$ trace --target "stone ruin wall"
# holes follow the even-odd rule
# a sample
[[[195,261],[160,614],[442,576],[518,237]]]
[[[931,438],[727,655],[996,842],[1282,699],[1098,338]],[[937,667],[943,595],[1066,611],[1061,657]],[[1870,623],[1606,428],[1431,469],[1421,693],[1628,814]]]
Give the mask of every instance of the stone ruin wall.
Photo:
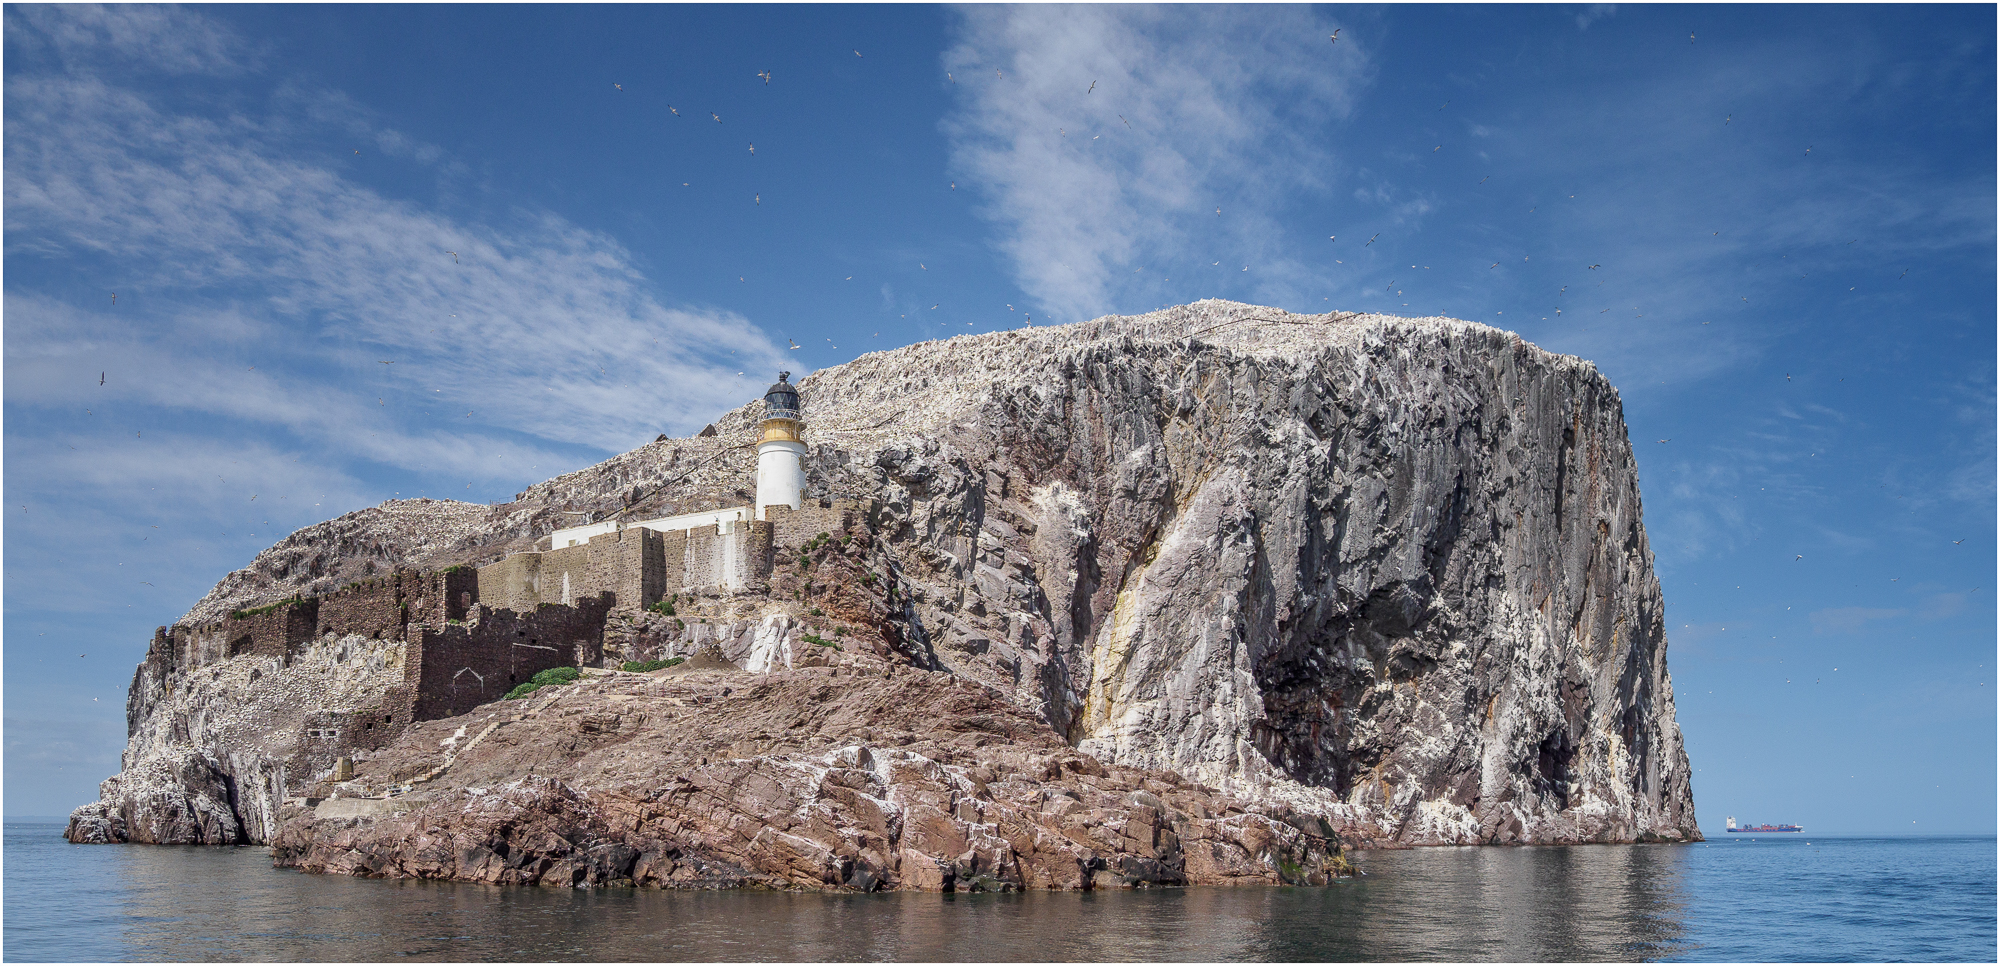
[[[405,689],[412,697],[411,720],[420,721],[452,716],[500,698],[541,671],[557,667],[597,664],[602,658],[604,624],[615,600],[611,593],[576,599],[571,607],[547,603],[526,613],[476,606],[468,621],[437,628],[417,628],[405,664]]]
[[[728,533],[714,525],[682,531],[657,531],[638,525],[592,537],[585,545],[519,553],[478,569],[476,599],[487,606],[527,612],[545,604],[562,602],[563,574],[569,574],[571,601],[603,592],[613,593],[617,610],[637,612],[672,594],[760,593],[767,590],[775,553],[797,548],[821,533],[838,533],[864,520],[870,506],[865,500],[841,499],[811,502],[796,511],[779,505],[766,508],[767,519],[735,525]]]

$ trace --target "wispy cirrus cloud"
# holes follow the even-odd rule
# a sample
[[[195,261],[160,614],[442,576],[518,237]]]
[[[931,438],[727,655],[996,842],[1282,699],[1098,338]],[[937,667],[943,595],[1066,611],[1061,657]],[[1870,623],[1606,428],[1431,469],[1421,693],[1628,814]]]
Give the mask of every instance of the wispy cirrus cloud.
[[[182,8],[161,5],[21,4],[8,6],[6,41],[23,52],[52,54],[71,72],[88,73],[112,64],[135,65],[171,74],[233,74],[259,63],[262,53],[225,25]]]
[[[130,281],[120,318],[158,323],[153,304],[206,305],[252,315],[264,340],[282,344],[293,364],[268,367],[265,379],[284,376],[287,395],[350,394],[357,382],[375,383],[378,363],[394,363],[392,395],[431,396],[482,415],[474,425],[618,450],[666,428],[685,428],[756,388],[757,379],[732,375],[746,364],[768,370],[785,362],[758,328],[734,313],[662,305],[617,241],[547,213],[528,213],[506,226],[468,223],[356,184],[331,166],[303,158],[272,129],[244,116],[202,117],[163,112],[138,94],[84,76],[19,77],[8,84],[7,224],[10,253],[103,259]],[[210,359],[219,354],[196,338],[156,348]],[[255,378],[240,376],[217,385],[238,385],[247,400],[270,392]],[[25,304],[24,331],[42,330]]]
[[[958,109],[943,126],[951,142],[953,170],[987,198],[982,214],[1000,228],[998,246],[1014,265],[1018,283],[1061,322],[1132,307],[1156,266],[1238,262],[1257,265],[1259,296],[1289,302],[1320,271],[1289,254],[1275,215],[1301,191],[1325,193],[1328,157],[1318,136],[1326,125],[1346,115],[1369,72],[1369,58],[1351,41],[1328,43],[1338,24],[1307,8],[1080,6],[960,7],[953,45],[942,58],[954,80]]]

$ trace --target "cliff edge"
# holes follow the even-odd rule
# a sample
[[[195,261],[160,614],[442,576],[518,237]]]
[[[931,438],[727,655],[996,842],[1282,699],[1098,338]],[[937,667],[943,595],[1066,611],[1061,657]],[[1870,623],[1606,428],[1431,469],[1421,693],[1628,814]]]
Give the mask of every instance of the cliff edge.
[[[330,628],[276,656],[182,649],[135,676],[125,770],[71,821],[74,840],[278,842],[281,861],[325,870],[520,881],[560,879],[904,887],[1024,867],[1008,883],[1088,885],[1124,861],[1123,881],[1290,881],[1321,875],[1338,846],[1699,840],[1666,661],[1663,607],[1642,522],[1636,469],[1616,390],[1586,361],[1545,352],[1510,333],[1459,320],[1295,314],[1208,300],[1141,316],[971,336],[871,354],[804,379],[807,498],[864,508],[818,541],[778,547],[756,592],[678,594],[675,616],[619,601],[596,639],[570,653],[586,666],[708,654],[714,666],[700,673],[604,674],[561,688],[579,718],[560,728],[505,701],[410,723],[355,754],[345,787],[306,755],[304,715],[356,708],[390,687],[406,654],[392,641]],[[640,519],[741,503],[754,470],[755,405],[728,412],[700,437],[655,442],[487,507],[402,501],[303,530],[220,583],[185,623],[328,587],[336,575],[493,562],[578,519]],[[434,822],[487,809],[490,828],[535,826],[559,837],[524,868],[466,846],[461,859],[412,862]],[[797,831],[747,786],[791,788],[785,806],[804,816],[840,788],[883,803],[883,850]],[[912,802],[894,776],[918,774],[960,837],[996,834],[984,864],[917,845],[901,871]],[[1048,815],[1052,794],[1151,830],[1117,845]],[[708,710],[703,691],[759,691],[756,714],[784,718],[784,736]],[[818,721],[807,709],[885,686],[907,689],[877,716]],[[493,727],[470,778],[451,735]],[[814,842],[767,861],[741,842],[778,841],[780,832]],[[1007,823],[1074,845],[1040,853]],[[1084,872],[1060,875],[1022,856],[1058,854]],[[399,805],[354,804],[390,792],[423,795]],[[282,680],[311,706],[265,697]],[[609,745],[573,760],[547,749]],[[690,734],[706,753],[669,751]],[[444,767],[419,791],[407,777]]]

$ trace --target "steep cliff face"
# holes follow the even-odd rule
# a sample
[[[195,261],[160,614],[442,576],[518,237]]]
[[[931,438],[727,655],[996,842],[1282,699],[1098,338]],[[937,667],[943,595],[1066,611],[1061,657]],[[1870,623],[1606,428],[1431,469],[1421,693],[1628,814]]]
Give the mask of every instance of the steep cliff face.
[[[806,622],[813,607],[858,623],[868,660],[914,665],[990,688],[1059,743],[1094,761],[1324,818],[1351,842],[1385,844],[1696,840],[1686,758],[1674,716],[1660,593],[1641,521],[1636,469],[1615,390],[1585,361],[1547,353],[1506,332],[1458,321],[1302,315],[1213,300],[1132,318],[965,337],[866,356],[804,379],[809,496],[872,499],[876,508],[840,559],[777,584],[754,618]],[[755,405],[722,416],[715,436],[662,441],[539,485],[498,507],[385,505],[296,535],[217,587],[197,612],[272,600],[356,567],[490,562],[559,526],[624,514],[629,520],[740,503],[752,488]],[[142,671],[134,686],[134,734],[186,733],[187,763],[154,784],[186,788],[211,772],[244,783],[229,761],[204,757],[196,710]],[[606,653],[623,658],[683,653],[697,634],[654,624],[606,634]],[[224,840],[171,830],[227,826],[218,809],[191,808],[134,840]],[[118,815],[136,753],[128,748],[127,773],[107,785],[103,816]],[[247,841],[271,841],[270,825],[239,821]],[[746,649],[756,636],[745,623],[722,635]],[[314,847],[300,838],[287,847],[310,866]],[[565,792],[591,796],[592,776]]]
[[[801,385],[814,410],[841,415],[815,424],[834,489],[879,492],[902,530],[892,537],[913,590],[906,618],[952,670],[1009,688],[1081,749],[1122,764],[1169,768],[1227,787],[1337,799],[1358,835],[1407,843],[1594,841],[1696,837],[1685,755],[1673,716],[1662,603],[1641,521],[1636,469],[1615,390],[1585,361],[1546,353],[1505,332],[1461,321],[1304,318],[1224,303],[1204,303],[1146,317],[1000,337],[926,359],[885,352],[814,376]],[[896,425],[899,438],[866,445],[873,424]]]

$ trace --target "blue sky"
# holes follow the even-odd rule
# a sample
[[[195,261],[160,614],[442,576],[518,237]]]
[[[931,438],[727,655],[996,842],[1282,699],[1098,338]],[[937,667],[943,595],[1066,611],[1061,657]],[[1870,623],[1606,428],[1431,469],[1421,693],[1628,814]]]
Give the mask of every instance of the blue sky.
[[[926,339],[1223,297],[1302,311],[1359,310],[1480,320],[1596,362],[1621,390],[1641,466],[1645,517],[1667,601],[1673,672],[1701,820],[1799,821],[1822,833],[1995,830],[1995,14],[1992,6],[1569,7],[27,7],[5,12],[5,809],[9,815],[66,813],[118,767],[125,688],[155,626],[173,621],[223,575],[294,529],[401,495],[491,501],[665,433],[684,434],[755,395],[780,366],[801,372]]]

